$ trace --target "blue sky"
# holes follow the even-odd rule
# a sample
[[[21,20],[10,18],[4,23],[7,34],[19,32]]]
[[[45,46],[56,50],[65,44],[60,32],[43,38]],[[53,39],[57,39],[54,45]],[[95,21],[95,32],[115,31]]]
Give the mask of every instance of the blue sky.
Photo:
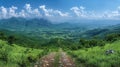
[[[67,10],[72,7],[75,6],[83,6],[87,8],[89,10],[93,10],[100,11],[108,9],[107,10],[109,9],[112,10],[119,6],[120,6],[120,0],[0,0],[0,6],[3,6],[8,7],[13,5],[19,7],[19,8],[23,8],[23,5],[27,4],[25,3],[29,3],[34,7],[38,7],[39,5],[43,5],[43,4],[51,8],[58,9]]]
[[[77,17],[73,19],[84,19],[82,18],[89,19],[93,19],[93,18],[97,19],[101,19],[105,18],[110,19],[119,19],[120,11],[120,0],[0,0],[0,12],[1,16],[0,18],[5,18],[7,17],[8,19],[8,16],[5,15],[9,15],[9,17],[18,17],[18,16],[21,17],[24,15],[24,17],[31,17],[29,16],[36,17],[44,17],[50,19],[61,18],[61,20],[67,20],[72,18],[75,17]],[[40,16],[35,16],[38,15]]]

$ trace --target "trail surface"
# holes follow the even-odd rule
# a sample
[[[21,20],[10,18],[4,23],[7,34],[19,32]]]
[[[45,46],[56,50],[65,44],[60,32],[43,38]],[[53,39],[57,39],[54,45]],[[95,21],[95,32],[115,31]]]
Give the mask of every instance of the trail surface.
[[[75,67],[75,65],[73,61],[73,59],[70,59],[72,58],[68,56],[65,52],[61,52],[61,56],[59,62],[61,63],[59,67]]]
[[[34,66],[35,67],[76,67],[74,63],[73,59],[64,52],[60,51],[61,52],[53,52],[43,57],[37,62],[36,63]]]

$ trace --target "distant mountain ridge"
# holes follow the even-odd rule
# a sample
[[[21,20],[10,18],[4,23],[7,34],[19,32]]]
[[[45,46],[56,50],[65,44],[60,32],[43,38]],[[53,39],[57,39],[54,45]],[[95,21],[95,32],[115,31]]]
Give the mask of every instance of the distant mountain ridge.
[[[37,18],[32,19],[18,18],[11,17],[13,18],[5,19],[1,19],[0,22],[0,26],[3,27],[16,28],[29,27],[47,27],[51,25],[53,24],[49,21],[45,19],[40,18],[42,19],[35,19]]]
[[[0,28],[34,28],[49,27],[60,27],[64,28],[65,27],[69,28],[74,27],[86,27],[95,28],[105,26],[107,26],[120,23],[120,21],[118,20],[83,20],[85,21],[82,20],[77,23],[74,22],[76,21],[66,22],[62,22],[57,24],[53,24],[56,22],[52,22],[48,20],[43,18],[38,18],[40,19],[36,18],[32,18],[30,19],[29,17],[29,19],[18,17],[19,18],[13,17],[11,18],[5,19],[1,19],[0,22]]]
[[[66,36],[66,38],[70,38],[72,37],[76,39],[78,37],[86,37],[98,35],[103,35],[107,33],[109,33],[120,32],[120,23],[119,25],[120,21],[118,20],[92,20],[88,21],[88,20],[78,22],[80,23],[70,22],[64,22],[63,24],[63,22],[56,24],[46,19],[42,18],[38,19],[38,18],[29,19],[23,18],[18,17],[20,18],[11,17],[13,18],[5,19],[1,19],[0,22],[0,29],[6,29],[6,30],[19,32],[24,34],[24,33],[30,36],[36,36],[48,38],[48,37],[52,37],[56,36],[55,37],[59,36],[59,37],[61,36],[65,38]]]
[[[7,19],[1,19],[0,22],[0,29],[5,30],[6,30],[19,33],[25,35],[32,37],[37,37],[47,39],[59,37],[60,38],[72,39],[87,38],[97,36],[103,36],[110,33],[120,33],[120,24],[119,20],[113,21],[98,21],[100,20],[94,21],[89,21],[85,22],[85,21],[80,23],[76,23],[72,22],[74,23],[67,22],[56,24],[55,24],[52,22],[48,20],[42,18],[40,19],[35,18],[33,19],[17,18],[11,18]],[[114,21],[115,23],[115,24],[113,23]]]
[[[113,25],[102,28],[100,28],[89,30],[81,34],[81,35],[85,35],[85,37],[89,37],[100,36],[104,36],[108,34],[115,33],[120,33],[120,24],[115,24],[117,25]]]

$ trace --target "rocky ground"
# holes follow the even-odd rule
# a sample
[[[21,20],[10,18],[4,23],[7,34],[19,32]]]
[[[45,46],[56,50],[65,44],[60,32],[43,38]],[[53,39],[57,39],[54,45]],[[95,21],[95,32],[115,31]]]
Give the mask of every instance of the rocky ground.
[[[35,67],[75,67],[75,65],[73,59],[64,52],[62,51],[58,51],[60,52],[53,52],[43,57],[37,62],[36,63],[34,66]]]

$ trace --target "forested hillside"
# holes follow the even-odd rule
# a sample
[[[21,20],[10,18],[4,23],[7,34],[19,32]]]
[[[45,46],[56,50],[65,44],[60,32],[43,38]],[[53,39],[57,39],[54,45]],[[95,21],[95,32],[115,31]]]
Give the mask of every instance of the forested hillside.
[[[74,65],[78,67],[88,67],[86,66],[95,67],[119,67],[119,46],[120,34],[118,29],[117,29],[115,25],[113,28],[109,28],[109,30],[94,29],[92,30],[87,31],[86,30],[85,35],[89,36],[89,38],[83,37],[75,40],[71,39],[67,38],[69,39],[59,38],[59,37],[48,39],[44,39],[36,37],[33,37],[27,36],[18,32],[11,31],[3,29],[1,29],[0,34],[0,66],[9,67],[9,66],[16,67],[31,67],[35,65],[37,61],[41,58],[42,58],[46,59],[43,56],[48,54],[48,58],[50,55],[49,53],[55,52],[55,55],[54,55],[56,59],[55,58],[56,64],[54,61],[53,64],[54,66],[58,66],[62,63],[57,63],[58,61],[62,62],[62,58],[60,61],[59,59],[65,52],[66,57],[62,57],[67,59],[69,57],[66,54],[66,53],[74,59],[74,62],[70,59],[69,58],[67,62],[66,60],[65,63],[73,64]],[[72,61],[69,63],[68,61],[70,61],[70,60]],[[116,30],[118,31],[116,32],[114,32]],[[113,29],[113,32],[110,32],[112,31]],[[110,33],[105,33],[108,32]],[[108,52],[111,51],[113,52]],[[48,61],[50,60],[45,60]],[[36,64],[39,65],[41,64]],[[68,66],[70,65],[65,65]],[[118,28],[118,24],[117,27]],[[98,31],[95,31],[96,30]],[[87,32],[87,35],[86,33]],[[95,33],[92,33],[93,32]],[[103,35],[105,36],[102,36]]]

